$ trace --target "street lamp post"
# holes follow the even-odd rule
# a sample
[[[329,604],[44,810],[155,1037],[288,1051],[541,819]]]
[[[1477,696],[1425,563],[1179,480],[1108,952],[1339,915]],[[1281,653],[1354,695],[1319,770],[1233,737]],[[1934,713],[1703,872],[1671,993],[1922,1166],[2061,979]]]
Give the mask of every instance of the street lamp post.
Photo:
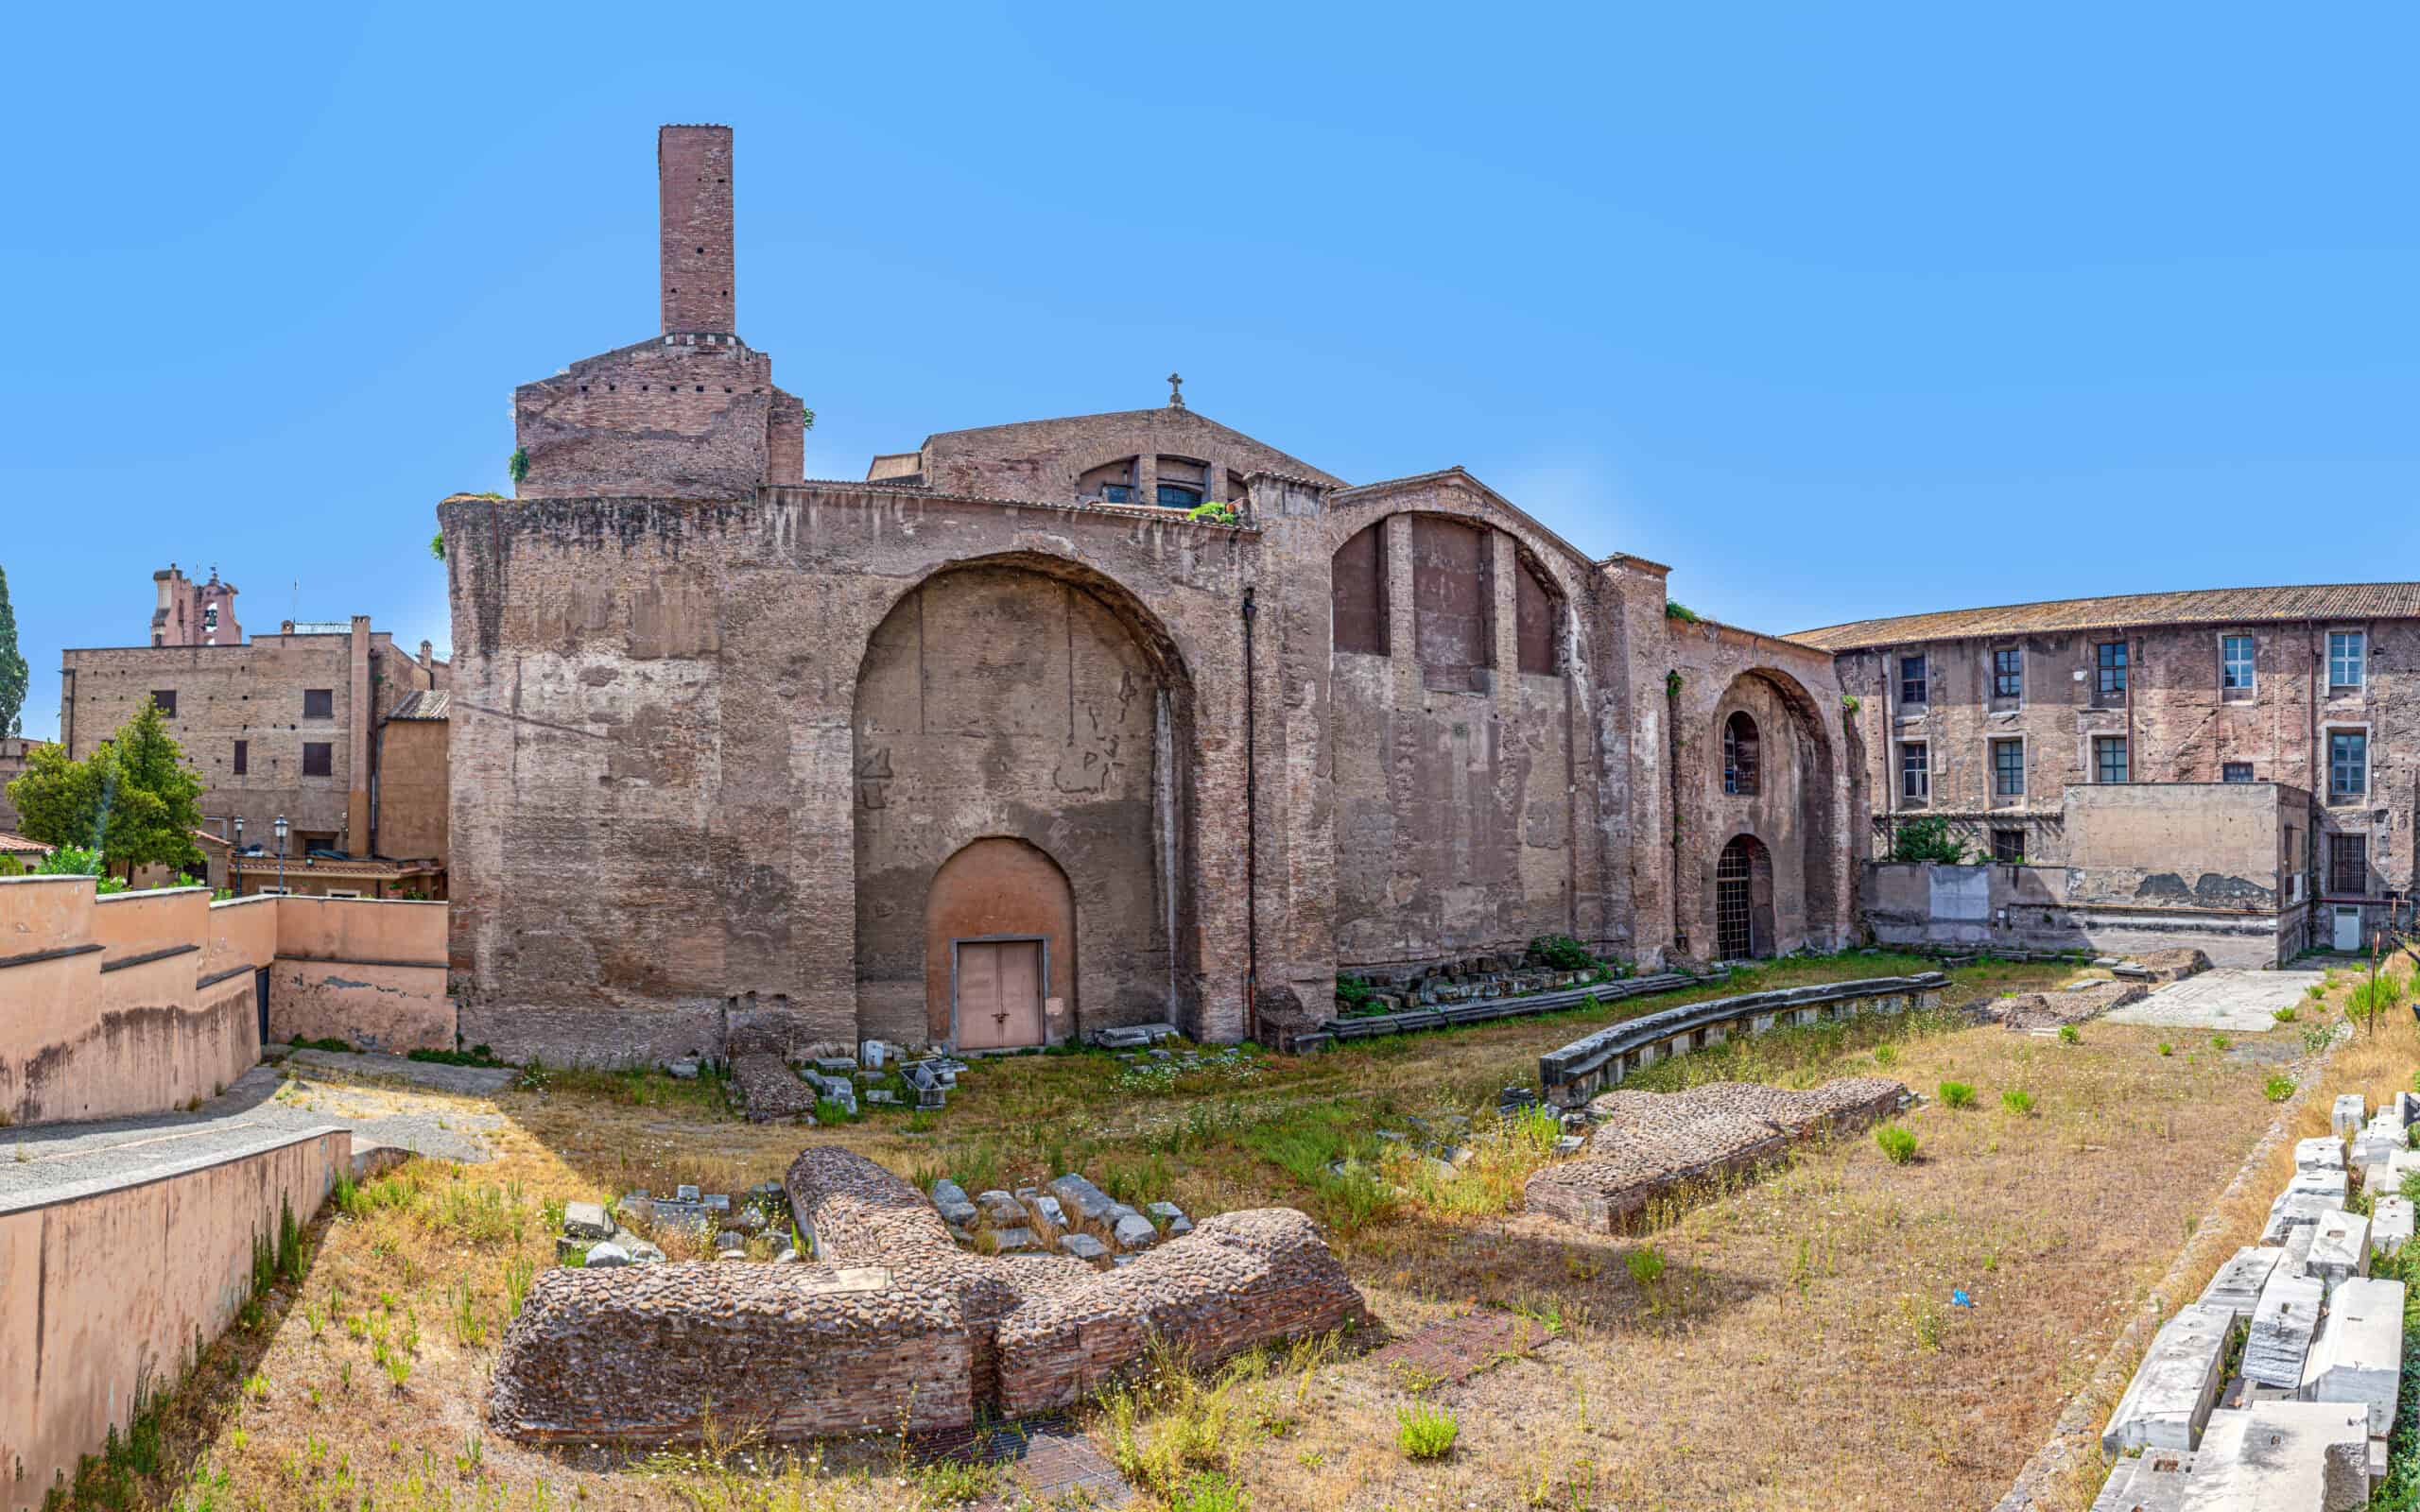
[[[279,866],[279,890],[281,894],[285,891],[285,863],[289,826],[286,817],[281,814],[275,818],[273,826],[278,847]]]
[[[233,892],[235,897],[241,898],[241,857],[243,847],[244,820],[239,815],[233,820],[233,845],[231,853],[231,861],[233,868]]]

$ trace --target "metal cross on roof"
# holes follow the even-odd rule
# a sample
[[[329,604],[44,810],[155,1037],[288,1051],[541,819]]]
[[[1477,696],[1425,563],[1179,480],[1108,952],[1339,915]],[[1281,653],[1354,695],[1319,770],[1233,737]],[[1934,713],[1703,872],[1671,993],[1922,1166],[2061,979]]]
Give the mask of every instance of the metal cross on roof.
[[[1171,388],[1168,404],[1169,407],[1182,408],[1186,406],[1181,391],[1182,378],[1180,374],[1172,371],[1168,376]]]

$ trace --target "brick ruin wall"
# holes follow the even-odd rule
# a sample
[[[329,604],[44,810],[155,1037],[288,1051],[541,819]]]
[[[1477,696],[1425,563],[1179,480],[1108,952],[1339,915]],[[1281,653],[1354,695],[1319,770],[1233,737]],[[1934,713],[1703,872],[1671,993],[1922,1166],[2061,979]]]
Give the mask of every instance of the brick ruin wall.
[[[542,1273],[502,1343],[491,1401],[497,1430],[524,1440],[603,1443],[695,1442],[704,1435],[708,1405],[717,1424],[781,1441],[876,1430],[959,1428],[986,1410],[1018,1415],[1060,1408],[1144,1360],[1150,1339],[1163,1338],[1202,1365],[1260,1343],[1336,1329],[1364,1317],[1363,1303],[1306,1217],[1285,1209],[1217,1216],[1124,1267],[1100,1273],[1069,1257],[986,1258],[959,1248],[932,1207],[898,1177],[855,1153],[825,1145],[802,1152],[786,1182],[802,1231],[812,1236],[819,1261],[807,1264],[694,1263],[594,1270],[561,1267]]]
[[[735,336],[683,335],[649,339],[574,363],[567,372],[519,387],[514,395],[515,431],[529,466],[515,493],[523,499],[639,494],[700,499],[748,499],[775,476],[772,466],[773,421],[784,396],[772,383],[770,355],[748,348]]]
[[[1588,1105],[1597,1125],[1581,1157],[1541,1169],[1525,1183],[1524,1205],[1530,1210],[1596,1232],[1617,1228],[1661,1197],[1780,1159],[1796,1143],[1855,1130],[1896,1113],[1910,1095],[1905,1085],[1882,1077],[1838,1078],[1811,1091],[1788,1091],[1746,1083],[1712,1083],[1673,1094],[1618,1090],[1600,1094]]]

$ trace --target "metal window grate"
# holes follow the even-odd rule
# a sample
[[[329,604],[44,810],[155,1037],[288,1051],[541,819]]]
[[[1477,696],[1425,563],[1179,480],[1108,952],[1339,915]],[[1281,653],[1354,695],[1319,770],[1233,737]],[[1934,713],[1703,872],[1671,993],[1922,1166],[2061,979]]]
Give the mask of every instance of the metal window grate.
[[[1751,918],[1752,868],[1747,849],[1736,839],[1725,847],[1719,858],[1716,879],[1718,953],[1722,959],[1740,959],[1750,956],[1753,947]]]
[[[2360,895],[2367,893],[2366,836],[2338,834],[2329,836],[2330,892],[2342,895]]]

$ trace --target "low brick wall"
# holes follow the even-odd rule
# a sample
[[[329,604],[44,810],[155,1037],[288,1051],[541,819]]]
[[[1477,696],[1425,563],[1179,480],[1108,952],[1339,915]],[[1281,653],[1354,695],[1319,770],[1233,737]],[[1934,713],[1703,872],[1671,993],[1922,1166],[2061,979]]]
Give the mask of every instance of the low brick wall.
[[[1527,1208],[1598,1232],[1619,1227],[1652,1201],[1684,1187],[1780,1159],[1796,1143],[1853,1130],[1895,1114],[1910,1097],[1906,1086],[1884,1077],[1838,1078],[1809,1091],[1788,1091],[1746,1083],[1713,1083],[1677,1093],[1613,1091],[1592,1101],[1590,1114],[1600,1121],[1582,1157],[1544,1168],[1530,1177],[1523,1193]]]
[[[1560,1108],[1575,1108],[1655,1060],[1718,1043],[1741,1034],[1762,1033],[1779,1024],[1804,1024],[1872,1012],[1893,1013],[1938,1006],[1949,979],[1937,971],[1908,976],[1866,979],[1738,995],[1675,1006],[1611,1025],[1540,1057],[1540,1082],[1546,1097]]]
[[[819,1254],[817,1264],[726,1263],[545,1272],[506,1336],[493,1379],[493,1419],[499,1432],[529,1441],[679,1443],[701,1438],[708,1398],[717,1421],[786,1440],[880,1430],[961,1428],[982,1411],[1026,1413],[1059,1407],[1141,1360],[1156,1335],[1205,1363],[1262,1342],[1336,1328],[1364,1315],[1363,1302],[1306,1216],[1282,1208],[1219,1215],[1116,1270],[1100,1272],[1068,1256],[985,1257],[960,1248],[923,1195],[873,1160],[834,1146],[813,1146],[797,1158],[785,1179],[795,1219]]]
[[[597,1269],[557,1267],[541,1274],[504,1339],[494,1374],[492,1418],[496,1431],[524,1441],[657,1444],[699,1441],[711,1413],[717,1431],[787,1440],[870,1431],[956,1427],[973,1419],[965,1316],[952,1289],[939,1280],[879,1267],[709,1262]]]
[[[332,1128],[271,1134],[197,1161],[130,1160],[123,1177],[0,1198],[0,1503],[16,1512],[40,1508],[57,1477],[73,1478],[80,1456],[99,1452],[112,1429],[123,1436],[141,1393],[173,1389],[199,1342],[216,1338],[250,1297],[254,1240],[276,1235],[283,1209],[307,1222],[352,1158],[350,1133]]]

